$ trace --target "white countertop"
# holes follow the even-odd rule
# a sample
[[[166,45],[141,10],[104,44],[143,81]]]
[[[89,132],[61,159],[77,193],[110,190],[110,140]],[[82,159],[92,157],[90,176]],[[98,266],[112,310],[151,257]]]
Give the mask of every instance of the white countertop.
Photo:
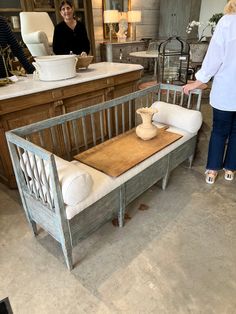
[[[156,78],[157,74],[157,65],[158,55],[158,51],[154,52],[156,51],[149,51],[145,50],[147,51],[138,51],[129,53],[129,55],[134,57],[149,58],[153,58],[154,60],[154,72],[153,77]]]
[[[17,82],[15,83],[0,87],[0,100],[8,99],[10,98],[22,96],[47,90],[68,86],[94,80],[130,72],[140,70],[144,68],[140,65],[136,64],[112,63],[113,62],[101,62],[97,63],[91,64],[87,70],[80,69],[76,76],[76,77],[70,79],[57,81],[47,81],[34,80],[32,75],[27,75],[27,77],[19,77]]]
[[[128,54],[131,56],[137,57],[150,58],[158,58],[158,52],[154,52],[140,51],[135,51],[137,52],[132,52]]]

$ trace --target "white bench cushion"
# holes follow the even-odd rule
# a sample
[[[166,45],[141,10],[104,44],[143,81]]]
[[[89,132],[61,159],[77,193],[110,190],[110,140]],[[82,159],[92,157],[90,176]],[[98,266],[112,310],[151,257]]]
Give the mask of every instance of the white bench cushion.
[[[76,161],[71,162],[80,169],[90,174],[93,180],[93,185],[90,194],[83,200],[75,206],[66,206],[66,215],[68,219],[71,219],[86,208],[94,203],[118,187],[122,184],[126,182],[145,169],[184,143],[194,136],[194,134],[170,126],[169,130],[176,133],[183,135],[183,137],[177,141],[163,149],[159,152],[153,155],[129,170],[118,177],[114,178],[107,175],[95,169],[80,162]]]

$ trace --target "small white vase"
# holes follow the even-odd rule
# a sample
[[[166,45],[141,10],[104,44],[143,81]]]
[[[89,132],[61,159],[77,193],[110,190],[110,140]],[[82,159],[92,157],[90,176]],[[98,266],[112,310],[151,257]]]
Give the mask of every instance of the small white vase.
[[[136,112],[141,115],[142,120],[142,124],[138,125],[136,128],[136,132],[137,136],[144,140],[149,140],[156,136],[158,131],[158,130],[156,126],[152,124],[152,118],[154,114],[158,112],[158,110],[153,108],[144,107],[142,108],[138,108]]]

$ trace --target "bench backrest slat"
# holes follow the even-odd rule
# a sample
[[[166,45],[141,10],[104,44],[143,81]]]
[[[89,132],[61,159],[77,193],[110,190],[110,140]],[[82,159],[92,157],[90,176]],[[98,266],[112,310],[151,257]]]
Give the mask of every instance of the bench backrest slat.
[[[104,142],[104,112],[102,109],[99,113],[99,119],[100,127],[101,137],[101,141]]]

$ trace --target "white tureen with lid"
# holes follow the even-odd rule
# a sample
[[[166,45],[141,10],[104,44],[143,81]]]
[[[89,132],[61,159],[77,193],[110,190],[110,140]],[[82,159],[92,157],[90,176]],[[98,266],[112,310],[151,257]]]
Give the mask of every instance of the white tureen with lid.
[[[36,68],[36,72],[35,74],[40,80],[47,81],[54,81],[66,79],[71,78],[76,76],[76,66],[77,60],[76,55],[54,55],[50,56],[43,56],[35,57],[35,62],[32,63],[35,68]]]

